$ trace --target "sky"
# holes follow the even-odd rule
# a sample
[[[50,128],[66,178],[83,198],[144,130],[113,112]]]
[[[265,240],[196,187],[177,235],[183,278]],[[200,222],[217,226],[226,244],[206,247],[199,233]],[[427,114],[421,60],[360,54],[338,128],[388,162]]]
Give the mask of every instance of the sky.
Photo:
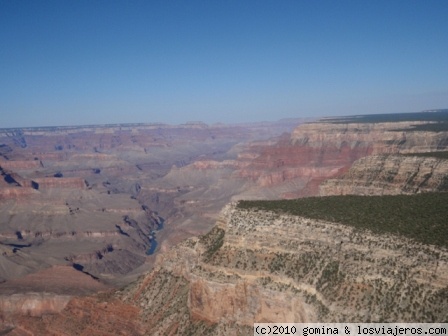
[[[176,124],[192,121],[235,123],[308,117],[374,113],[406,112],[448,107],[448,1],[444,0],[374,0],[339,1],[311,0],[236,0],[172,1],[58,0],[52,1],[0,0],[0,127],[17,127],[152,122]]]

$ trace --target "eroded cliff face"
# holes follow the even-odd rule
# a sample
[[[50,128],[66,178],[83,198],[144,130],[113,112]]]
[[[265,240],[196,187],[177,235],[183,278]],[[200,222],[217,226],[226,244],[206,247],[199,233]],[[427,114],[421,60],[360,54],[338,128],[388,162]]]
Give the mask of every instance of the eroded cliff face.
[[[53,266],[41,271],[1,283],[0,284],[0,335],[4,330],[13,329],[12,335],[48,335],[52,334],[51,330],[44,331],[40,326],[43,320],[53,315],[57,316],[63,312],[70,302],[75,301],[73,297],[92,294],[97,292],[110,290],[110,287],[100,283],[89,275],[78,271],[70,266]],[[72,335],[76,333],[68,333]]]
[[[395,155],[375,155],[360,159],[353,164],[349,171],[339,178],[325,181],[319,188],[319,194],[322,196],[354,194],[352,195],[383,195],[410,194],[422,192],[441,191],[448,191],[448,160],[430,157]]]
[[[6,200],[10,199],[25,200],[34,195],[34,196],[39,193],[35,190],[31,188],[8,187],[5,187],[0,189],[0,200]]]
[[[238,209],[233,203],[225,208],[216,226],[206,235],[188,240],[159,256],[154,270],[123,290],[110,294],[72,301],[61,313],[38,321],[42,330],[55,330],[55,324],[61,329],[64,324],[82,326],[81,319],[88,322],[88,326],[79,328],[79,333],[96,330],[107,320],[128,335],[165,335],[202,334],[227,335],[251,334],[253,322],[439,322],[448,319],[448,253],[446,249],[414,242],[399,236],[374,234],[357,230],[345,225],[263,211]],[[124,324],[120,311],[133,311],[135,315]],[[101,319],[96,322],[97,307],[102,313]],[[118,314],[115,323],[114,314]]]
[[[38,336],[43,335],[65,336],[68,335],[81,335],[85,336],[94,335],[102,336],[113,335],[145,335],[138,318],[139,314],[139,308],[125,304],[104,294],[95,297],[73,298],[67,303],[65,303],[65,308],[57,314],[47,314],[42,317],[35,317],[27,315],[17,315],[12,318],[5,318],[2,320],[0,315],[0,331],[5,332],[11,336],[34,335]]]
[[[230,205],[224,212],[222,221],[209,233],[201,238],[189,240],[161,258],[162,268],[186,279],[190,282],[188,305],[191,314],[198,319],[216,323],[235,323],[248,326],[255,322],[266,322],[295,321],[301,322],[398,321],[440,321],[447,317],[448,252],[444,249],[422,245],[400,237],[359,232],[348,226],[291,216],[259,211],[236,209]]]
[[[37,169],[41,167],[42,165],[41,161],[37,160],[1,160],[0,162],[0,166],[5,169],[11,170],[32,169]]]
[[[346,172],[356,160],[371,155],[385,153],[413,153],[433,151],[446,148],[448,141],[448,134],[444,132],[426,132],[413,130],[411,126],[420,124],[417,122],[363,123],[328,122],[324,121],[299,125],[290,135],[285,135],[276,142],[269,144],[254,144],[239,156],[238,176],[255,181],[258,185],[271,188],[277,185],[288,185],[276,196],[282,198],[288,198],[317,195],[319,184],[327,179],[340,176]]]
[[[86,189],[86,183],[84,179],[80,178],[72,177],[63,178],[49,177],[44,178],[39,178],[33,179],[34,185],[36,189],[45,189],[58,188],[79,189]]]
[[[307,144],[311,147],[320,147],[325,143],[336,149],[341,149],[348,146],[349,148],[364,147],[370,147],[372,154],[386,153],[407,152],[423,152],[434,151],[447,145],[447,134],[444,132],[430,132],[413,130],[413,126],[428,123],[415,121],[405,122],[360,123],[344,123],[342,119],[332,122],[326,122],[324,118],[322,122],[305,124],[296,128],[292,133],[291,138],[294,143],[303,144]]]
[[[6,296],[4,295],[0,296],[0,310],[2,314],[7,315],[15,315],[13,314],[32,316],[41,316],[45,314],[61,312],[66,306],[71,298],[69,295],[55,295],[51,293],[27,293],[25,294],[15,294]]]
[[[270,212],[238,209],[231,205],[224,209],[222,216],[212,231],[202,237],[189,239],[158,258],[157,266],[153,271],[125,289],[114,294],[122,303],[139,307],[138,325],[144,333],[154,335],[188,334],[200,335],[210,333],[222,335],[250,334],[253,322],[381,322],[444,321],[448,316],[448,253],[446,249],[421,244],[393,235],[380,235],[357,231],[348,226],[287,215],[279,215]]]

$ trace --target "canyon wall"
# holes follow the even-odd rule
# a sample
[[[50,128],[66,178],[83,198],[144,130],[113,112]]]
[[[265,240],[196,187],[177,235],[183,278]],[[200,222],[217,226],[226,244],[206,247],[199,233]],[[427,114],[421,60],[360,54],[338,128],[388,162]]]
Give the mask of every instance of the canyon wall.
[[[35,190],[31,188],[11,187],[4,187],[0,189],[0,200],[8,200],[12,199],[19,200],[25,200],[39,193]]]
[[[40,327],[46,330],[63,330],[64,323],[69,326],[77,325],[80,333],[90,330],[98,330],[105,321],[125,335],[174,335],[181,334],[202,335],[206,334],[223,335],[251,334],[253,322],[439,322],[448,319],[448,252],[445,248],[426,245],[395,235],[382,235],[356,230],[346,225],[260,210],[243,210],[230,203],[223,211],[215,227],[205,235],[187,240],[159,257],[155,269],[124,289],[109,294],[71,301],[61,313],[40,321]],[[129,310],[135,313],[124,325],[123,318]],[[102,316],[96,321],[97,311],[102,311]],[[69,315],[75,311],[81,311],[82,315]]]
[[[38,169],[42,167],[42,163],[38,160],[4,160],[0,161],[0,167],[4,169],[11,170],[35,169]]]
[[[416,156],[394,155],[376,155],[363,158],[355,162],[348,172],[339,178],[335,179],[329,179],[319,186],[319,195],[323,196],[352,194],[355,195],[379,195],[410,194],[422,192],[441,191],[448,191],[448,160],[439,158]]]
[[[315,148],[322,147],[322,144],[327,144],[335,149],[365,147],[369,147],[371,154],[388,153],[426,152],[433,151],[446,147],[447,143],[447,136],[446,132],[434,132],[415,130],[414,126],[426,124],[429,122],[408,121],[394,122],[382,122],[374,123],[370,122],[360,123],[353,122],[347,123],[340,118],[330,122],[323,120],[320,122],[305,124],[298,127],[292,132],[291,139],[293,143],[300,144],[306,144],[311,147]]]
[[[433,322],[446,320],[448,308],[448,253],[446,249],[414,242],[403,237],[362,232],[345,225],[264,211],[238,209],[232,204],[224,209],[216,226],[206,235],[188,240],[158,257],[157,266],[153,271],[114,295],[126,304],[139,307],[139,328],[152,335],[185,334],[199,335],[204,334],[227,335],[250,334],[253,322],[416,322]]]
[[[39,317],[45,314],[53,313],[52,314],[61,312],[66,306],[72,297],[67,295],[55,295],[51,293],[25,293],[27,294],[0,295],[0,313],[7,316],[10,315],[21,315]]]
[[[291,184],[291,188],[282,191],[277,197],[282,198],[290,198],[317,195],[319,189],[318,185],[327,179],[340,176],[346,172],[356,160],[366,156],[384,153],[418,153],[445,149],[448,144],[448,132],[429,132],[413,130],[413,126],[422,124],[422,122],[359,123],[330,122],[324,121],[302,124],[295,128],[291,135],[285,135],[273,143],[253,144],[239,155],[238,166],[235,175],[251,180],[263,187],[272,187]]]
[[[34,185],[33,185],[35,189],[63,188],[76,189],[86,189],[86,182],[83,178],[69,177],[58,178],[56,177],[46,177],[44,178],[33,178]]]

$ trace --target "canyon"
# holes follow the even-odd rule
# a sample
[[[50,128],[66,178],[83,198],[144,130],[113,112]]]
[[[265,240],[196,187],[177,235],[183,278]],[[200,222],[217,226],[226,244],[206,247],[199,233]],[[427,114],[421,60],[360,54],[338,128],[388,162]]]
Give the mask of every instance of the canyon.
[[[40,330],[57,335],[98,333],[113,330],[116,335],[182,335],[189,334],[238,335],[252,333],[253,321],[266,322],[292,321],[299,322],[413,322],[417,321],[432,322],[446,320],[447,314],[448,249],[441,247],[426,245],[395,235],[384,235],[358,231],[346,225],[267,211],[240,209],[237,203],[231,203],[224,208],[214,228],[205,235],[187,240],[157,257],[156,268],[127,287],[112,293],[71,300],[59,314],[46,315],[44,319],[30,316],[20,318],[20,331]]]
[[[430,129],[446,111],[426,113],[425,120],[408,116],[372,122],[356,118],[325,118],[317,121],[287,120],[271,123],[236,125],[209,125],[194,123],[176,126],[155,124],[114,125],[8,130],[0,130],[0,222],[0,319],[9,335],[35,334],[70,335],[104,334],[141,335],[210,334],[235,335],[252,333],[252,322],[294,321],[298,322],[441,321],[447,318],[448,253],[445,247],[422,244],[396,235],[359,231],[342,223],[238,207],[240,200],[292,199],[297,197],[347,195],[395,195],[446,191],[448,161],[443,155],[448,145],[448,131]],[[43,279],[54,279],[54,285],[42,288]],[[423,153],[440,153],[433,158]]]
[[[15,130],[0,130],[0,301],[4,302],[0,311],[8,316],[22,313],[34,316],[61,311],[72,297],[90,294],[105,288],[114,288],[128,284],[152,268],[157,253],[186,238],[205,232],[213,225],[214,217],[234,192],[229,185],[227,194],[219,192],[217,184],[223,184],[227,169],[210,174],[195,166],[192,172],[184,172],[182,168],[214,159],[223,161],[233,159],[247,142],[273,137],[292,130],[301,119],[242,125],[206,125],[199,122],[176,126],[157,124],[148,124],[34,128]],[[42,281],[48,282],[47,272],[60,283],[42,287]],[[206,193],[220,193],[221,203],[209,198]],[[83,290],[79,284],[91,281],[91,290]],[[73,271],[82,277],[74,282]],[[55,274],[55,267],[61,267]]]

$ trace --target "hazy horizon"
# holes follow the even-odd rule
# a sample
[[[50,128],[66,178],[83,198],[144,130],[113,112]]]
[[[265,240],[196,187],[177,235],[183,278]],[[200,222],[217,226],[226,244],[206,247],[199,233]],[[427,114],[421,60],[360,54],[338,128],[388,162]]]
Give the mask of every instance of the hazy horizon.
[[[448,26],[446,22],[448,2],[433,0],[424,2],[412,1],[322,1],[318,2],[270,1],[183,2],[179,1],[79,1],[75,2],[47,1],[0,1],[0,128],[86,125],[128,123],[154,123],[181,124],[191,121],[201,121],[207,124],[257,122],[283,119],[380,113],[414,112],[448,107]]]

